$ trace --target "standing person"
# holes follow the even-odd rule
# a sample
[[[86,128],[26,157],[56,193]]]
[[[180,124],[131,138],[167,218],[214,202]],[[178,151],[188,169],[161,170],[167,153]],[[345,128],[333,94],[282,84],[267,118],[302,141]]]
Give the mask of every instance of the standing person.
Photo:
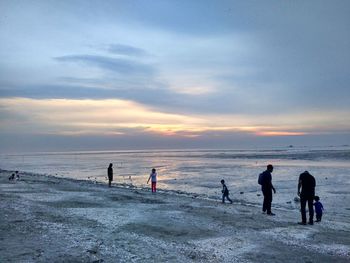
[[[111,187],[111,183],[113,180],[113,169],[112,167],[113,165],[114,164],[110,163],[107,171],[108,175],[109,185],[109,187]]]
[[[273,197],[272,190],[275,194],[276,192],[276,191],[272,183],[272,176],[271,174],[273,170],[273,165],[269,164],[264,172],[259,175],[259,184],[261,184],[261,187],[264,198],[262,210],[264,214],[266,211],[268,216],[269,215],[274,216],[275,214],[271,212],[272,195]]]
[[[314,198],[315,202],[314,204],[315,208],[316,218],[316,222],[321,222],[323,211],[324,209],[322,203],[318,200],[320,200],[319,196],[315,196]]]
[[[147,185],[151,179],[151,185],[152,193],[155,193],[156,192],[156,188],[157,176],[156,170],[157,169],[153,168],[151,173],[147,181]]]
[[[225,203],[225,197],[232,205],[232,201],[229,197],[229,191],[226,185],[224,180],[222,178],[221,183],[223,187],[222,192],[223,196],[222,194],[222,203]]]
[[[16,179],[17,180],[21,179],[20,178],[19,172],[17,171],[15,171]]]
[[[309,215],[309,220],[308,224],[313,225],[313,219],[314,213],[313,206],[313,202],[315,194],[315,190],[316,182],[314,177],[307,171],[306,171],[299,175],[298,190],[298,196],[300,196],[301,211],[302,221],[297,224],[306,225],[306,203],[308,203]]]

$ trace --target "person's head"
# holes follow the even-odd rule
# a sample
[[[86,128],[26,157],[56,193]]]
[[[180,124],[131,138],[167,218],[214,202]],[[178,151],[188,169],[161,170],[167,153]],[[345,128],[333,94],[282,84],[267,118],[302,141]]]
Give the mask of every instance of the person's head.
[[[268,166],[267,164],[267,171],[272,172],[273,171],[273,167],[270,163]]]
[[[225,182],[222,178],[221,183],[222,184],[226,183]]]
[[[315,196],[314,199],[317,203],[320,199],[319,196]]]
[[[109,165],[110,169],[113,165],[111,162]]]
[[[155,173],[156,171],[156,169],[154,167],[152,170],[152,173]]]
[[[15,171],[16,175],[18,172],[19,171]]]

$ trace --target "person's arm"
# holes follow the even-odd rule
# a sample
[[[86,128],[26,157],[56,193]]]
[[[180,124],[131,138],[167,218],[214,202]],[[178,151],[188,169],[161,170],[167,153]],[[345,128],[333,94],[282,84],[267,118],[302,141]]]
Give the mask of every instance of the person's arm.
[[[276,191],[271,181],[271,188],[272,188],[274,193],[276,194]]]
[[[297,193],[299,197],[300,195],[300,191],[302,184],[302,182],[299,177],[298,188],[298,192]]]
[[[152,175],[151,173],[147,181],[147,185],[148,184]]]
[[[275,194],[276,192],[276,191],[272,183],[272,177],[270,174],[269,177],[270,181],[269,179],[271,188]]]

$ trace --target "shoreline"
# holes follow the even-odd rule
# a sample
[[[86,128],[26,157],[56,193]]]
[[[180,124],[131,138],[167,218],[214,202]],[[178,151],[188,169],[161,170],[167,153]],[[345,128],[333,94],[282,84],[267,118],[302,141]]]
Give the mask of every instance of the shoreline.
[[[191,196],[187,193],[165,190],[153,194],[146,188],[128,188],[116,185],[110,188],[102,183],[23,172],[20,180],[16,182],[7,181],[10,171],[0,170],[1,219],[0,224],[0,262],[170,262],[264,262],[267,258],[269,262],[348,262],[350,258],[350,225],[345,222],[334,225],[330,220],[311,226],[299,226],[295,223],[300,219],[300,214],[293,211],[278,209],[276,217],[262,215],[259,207],[237,202],[223,205],[217,200],[205,199],[198,196]]]

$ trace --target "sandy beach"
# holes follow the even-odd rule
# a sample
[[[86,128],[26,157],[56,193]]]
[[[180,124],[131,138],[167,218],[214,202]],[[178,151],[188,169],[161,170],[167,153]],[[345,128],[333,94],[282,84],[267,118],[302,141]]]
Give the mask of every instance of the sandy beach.
[[[109,188],[105,184],[26,173],[21,173],[20,181],[9,181],[10,171],[0,171],[0,182],[1,209],[0,218],[0,262],[350,262],[350,228],[349,219],[335,222],[330,218],[312,226],[301,226],[296,224],[300,219],[300,214],[284,209],[274,209],[276,216],[272,217],[262,214],[260,207],[241,202],[233,197],[234,204],[221,204],[219,200],[210,200],[172,192],[162,191],[152,194],[149,189],[131,189],[116,186]]]

